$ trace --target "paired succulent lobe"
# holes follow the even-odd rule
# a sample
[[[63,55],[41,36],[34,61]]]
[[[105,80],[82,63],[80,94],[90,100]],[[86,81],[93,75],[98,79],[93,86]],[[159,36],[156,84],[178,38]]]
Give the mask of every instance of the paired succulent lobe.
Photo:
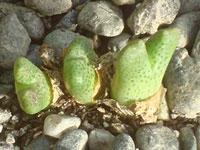
[[[50,81],[47,75],[44,73],[27,59],[23,57],[20,57],[16,59],[14,66],[14,67],[15,89],[20,106],[24,112],[25,111],[28,114],[35,114],[42,110],[46,108],[51,104],[53,95],[52,94],[52,90]]]
[[[93,67],[93,62],[97,59],[97,55],[95,53],[93,49],[93,42],[85,37],[81,36],[78,36],[70,45],[67,49],[65,59],[64,57],[63,72],[63,78],[65,86],[70,94],[80,103],[88,105],[90,105],[94,103],[94,96],[95,96],[97,92],[96,87],[99,87],[99,78],[97,73]]]
[[[115,67],[115,71],[111,85],[111,95],[113,99],[117,100],[120,104],[124,105],[128,105],[136,101],[143,100],[148,98],[154,95],[159,89],[161,85],[162,79],[170,60],[177,45],[179,38],[180,33],[178,29],[172,28],[168,28],[159,31],[152,36],[150,38],[145,44],[142,40],[135,40],[129,43],[119,54],[116,61]]]

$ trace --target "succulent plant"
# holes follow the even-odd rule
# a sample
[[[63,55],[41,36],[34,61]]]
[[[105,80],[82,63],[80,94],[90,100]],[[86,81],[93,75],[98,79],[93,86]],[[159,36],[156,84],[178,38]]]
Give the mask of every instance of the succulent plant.
[[[63,65],[63,78],[65,86],[70,94],[74,97],[76,101],[83,104],[90,105],[94,103],[94,97],[97,93],[100,85],[98,74],[95,70],[93,66],[93,61],[97,60],[97,56],[94,51],[93,49],[93,45],[92,41],[87,38],[82,36],[79,36],[75,38],[67,49]]]
[[[111,95],[113,99],[117,100],[120,104],[124,105],[128,105],[134,102],[134,101],[138,101],[146,99],[154,95],[159,89],[165,72],[171,58],[176,47],[177,46],[180,34],[178,29],[174,28],[167,28],[159,31],[150,37],[150,39],[145,43],[141,40],[138,39],[131,42],[118,54],[114,68],[115,72],[112,80],[111,89]]]
[[[22,109],[28,114],[35,114],[42,110],[46,108],[51,104],[52,100],[52,90],[50,81],[47,75],[44,73],[27,59],[23,57],[20,57],[16,59],[14,66],[14,67],[15,89],[19,103]]]

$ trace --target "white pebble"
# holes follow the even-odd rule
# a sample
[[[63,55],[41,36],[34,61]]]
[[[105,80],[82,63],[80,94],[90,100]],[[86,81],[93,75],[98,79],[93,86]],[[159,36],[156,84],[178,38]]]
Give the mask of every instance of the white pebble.
[[[81,119],[77,117],[67,116],[61,116],[56,114],[52,114],[50,115],[45,118],[43,132],[44,134],[52,137],[59,138],[64,134],[62,133],[65,133],[70,130],[72,129],[76,129],[80,126],[81,122]]]

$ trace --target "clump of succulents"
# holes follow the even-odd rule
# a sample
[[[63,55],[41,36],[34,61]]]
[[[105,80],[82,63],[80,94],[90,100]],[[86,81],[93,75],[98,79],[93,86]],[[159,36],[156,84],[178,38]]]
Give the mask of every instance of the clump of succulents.
[[[111,97],[123,105],[128,105],[134,102],[146,99],[154,95],[159,90],[164,74],[179,40],[179,31],[174,28],[168,28],[159,31],[150,37],[150,39],[145,43],[139,39],[131,41],[124,49],[119,52],[114,65],[114,74],[111,85]],[[90,105],[95,103],[94,98],[98,92],[100,87],[100,78],[98,72],[95,70],[94,65],[98,58],[93,49],[93,42],[87,38],[82,36],[77,36],[67,49],[63,64],[62,73],[64,84],[69,94],[73,96],[76,101],[86,105]],[[25,58],[20,57],[15,61],[14,69],[16,92],[20,105],[25,112],[29,114],[34,114],[48,107],[52,102],[53,93],[51,83],[50,85],[49,77]]]

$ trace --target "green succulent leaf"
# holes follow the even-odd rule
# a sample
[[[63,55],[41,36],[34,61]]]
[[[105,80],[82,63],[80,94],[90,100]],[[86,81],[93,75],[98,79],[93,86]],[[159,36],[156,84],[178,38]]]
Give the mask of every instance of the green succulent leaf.
[[[94,103],[94,97],[96,94],[96,86],[97,88],[99,79],[97,73],[94,69],[92,63],[97,59],[97,55],[95,53],[93,49],[93,45],[92,41],[82,36],[78,36],[70,45],[66,52],[66,55],[64,59],[63,70],[63,77],[65,86],[70,94],[80,103],[88,105],[90,105]]]
[[[20,57],[16,59],[14,66],[14,67],[15,89],[19,103],[22,109],[28,114],[35,114],[42,110],[46,108],[51,104],[52,100],[52,89],[50,81],[46,74],[44,73],[27,59],[23,57]]]
[[[174,28],[168,28],[159,31],[152,36],[150,38],[145,44],[142,40],[135,40],[131,42],[118,54],[117,59],[115,65],[115,72],[112,80],[111,89],[111,95],[113,99],[117,100],[120,104],[124,105],[128,105],[136,101],[143,100],[148,98],[154,95],[159,89],[165,72],[171,58],[176,47],[178,43],[180,33],[178,29]]]

